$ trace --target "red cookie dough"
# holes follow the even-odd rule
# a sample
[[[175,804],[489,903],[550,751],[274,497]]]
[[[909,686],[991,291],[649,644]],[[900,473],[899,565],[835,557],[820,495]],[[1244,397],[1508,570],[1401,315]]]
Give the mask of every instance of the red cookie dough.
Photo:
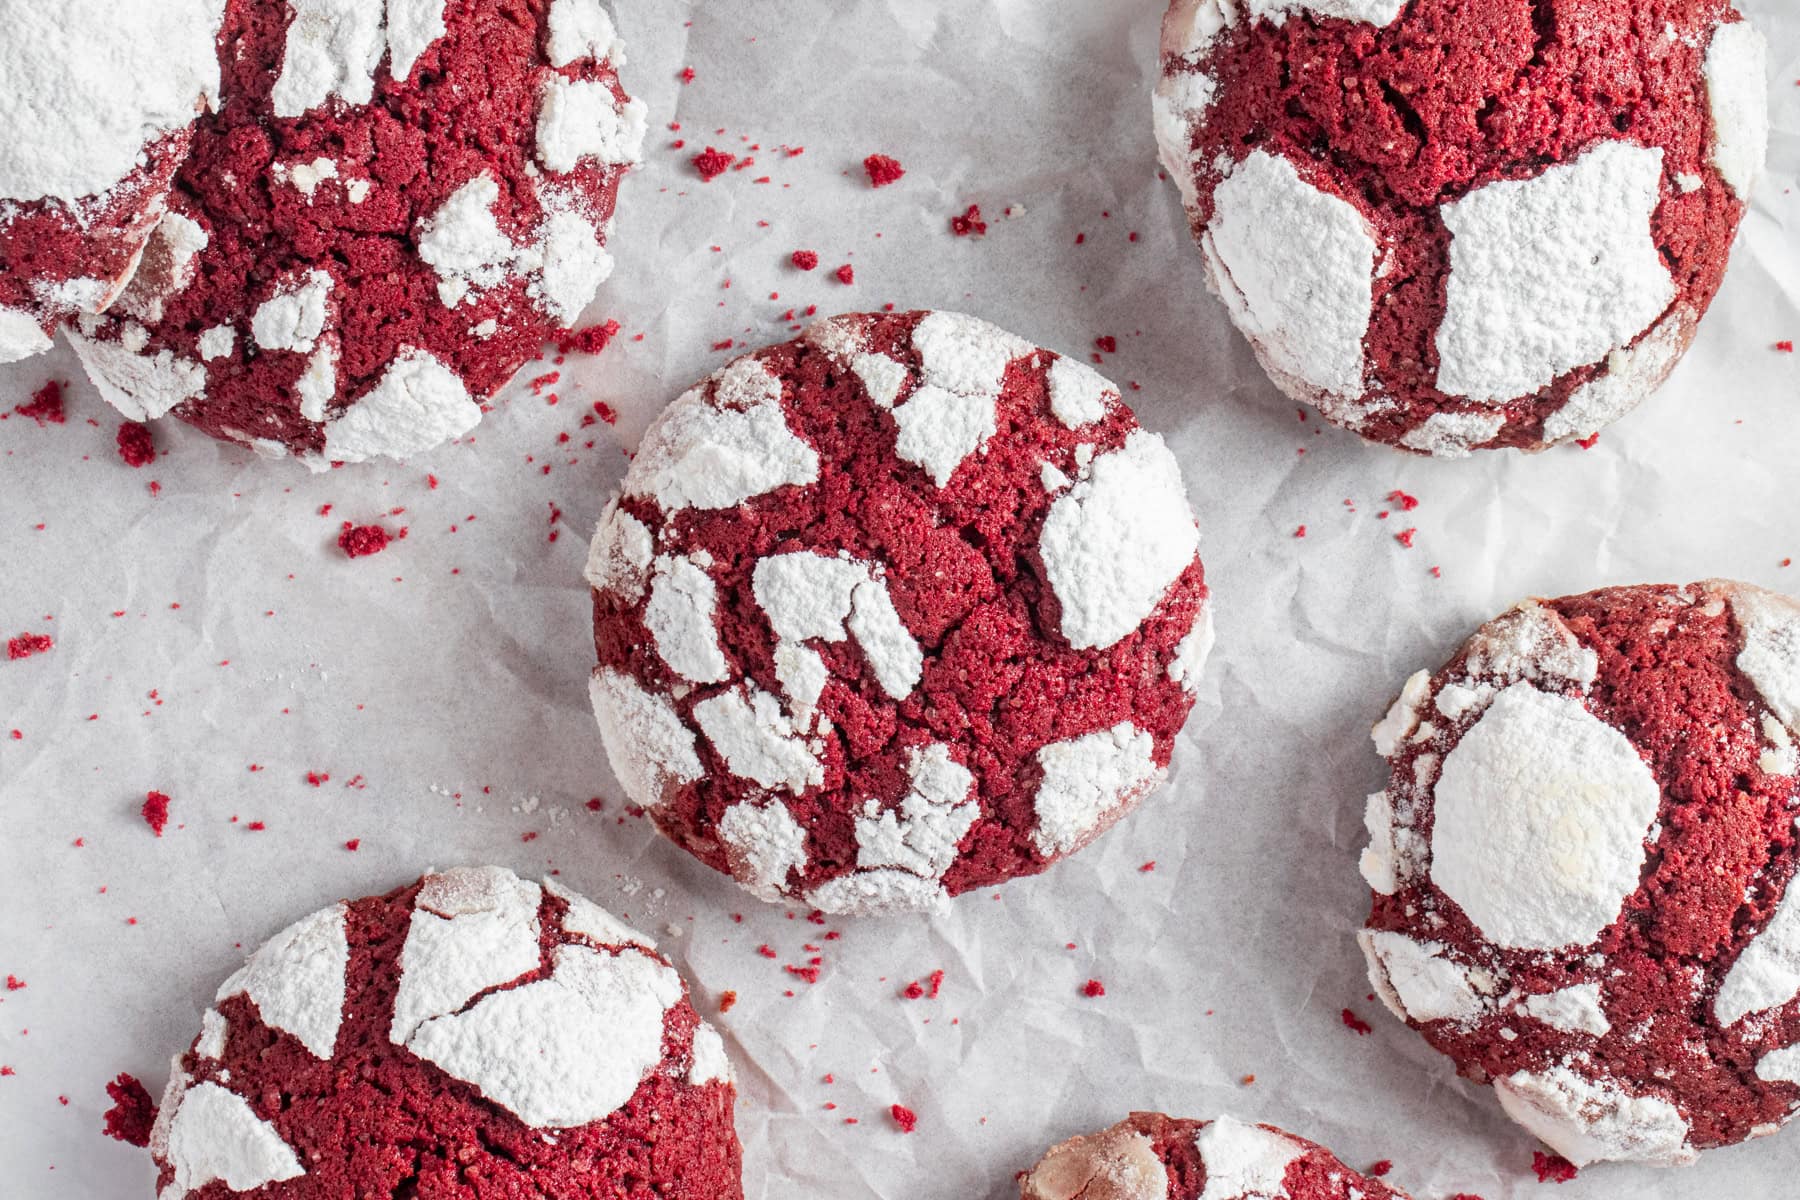
[[[1279,388],[1367,439],[1419,453],[1459,458],[1478,448],[1536,449],[1593,435],[1657,389],[1679,361],[1720,284],[1738,225],[1767,150],[1766,44],[1726,0],[1286,0],[1242,6],[1227,0],[1173,0],[1162,30],[1163,77],[1154,100],[1158,141],[1206,260],[1209,282]]]
[[[114,0],[0,0],[0,227],[0,364],[47,351],[55,326],[70,315],[103,311],[130,280],[152,231],[162,217],[175,173],[187,153],[194,122],[203,105],[215,102],[220,84],[215,44],[226,0],[165,0],[121,5]]]
[[[597,657],[591,695],[616,777],[664,832],[698,858],[770,901],[799,900],[832,913],[937,907],[946,896],[1040,871],[1098,836],[1160,782],[1213,637],[1195,524],[1173,455],[1094,370],[964,315],[851,315],[815,324],[803,338],[738,359],[678,399],[650,428],[591,545]]]
[[[1408,1200],[1403,1192],[1352,1171],[1324,1148],[1267,1125],[1248,1124],[1225,1116],[1210,1122],[1175,1118],[1158,1113],[1138,1112],[1106,1130],[1070,1139],[1050,1149],[1035,1167],[1019,1176],[1021,1200]]]
[[[1687,587],[1641,586],[1525,603],[1480,629],[1440,672],[1415,674],[1373,736],[1393,771],[1387,789],[1370,797],[1363,873],[1374,890],[1373,912],[1360,939],[1382,999],[1472,1080],[1492,1083],[1507,1114],[1576,1165],[1618,1159],[1664,1165],[1691,1163],[1700,1151],[1773,1132],[1800,1107],[1800,861],[1795,825],[1800,798],[1800,602],[1743,584],[1716,580]]]
[[[606,243],[620,178],[642,145],[646,110],[620,89],[615,67],[621,56],[611,20],[597,0],[409,0],[381,5],[355,0],[234,0],[225,18],[224,105],[201,121],[166,217],[133,285],[106,318],[83,317],[69,332],[88,372],[106,397],[134,420],[173,414],[209,433],[277,456],[293,453],[310,467],[417,453],[470,432],[488,399],[553,335],[573,325],[613,267]]]
[[[191,1049],[176,1058],[150,1141],[161,1200],[220,1200],[239,1195],[300,1200],[357,1200],[374,1196],[469,1200],[477,1197],[742,1200],[740,1149],[733,1125],[735,1090],[721,1039],[693,1010],[681,979],[649,942],[591,902],[548,880],[541,888],[499,867],[451,869],[381,896],[333,905],[279,932],[222,985]]]

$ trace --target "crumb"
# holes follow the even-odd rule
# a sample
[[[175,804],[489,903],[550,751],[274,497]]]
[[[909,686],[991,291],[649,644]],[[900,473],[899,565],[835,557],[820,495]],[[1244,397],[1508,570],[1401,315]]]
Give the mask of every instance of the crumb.
[[[33,394],[29,403],[17,406],[13,411],[15,415],[32,419],[41,427],[50,424],[62,425],[67,422],[61,386],[57,381],[52,380],[47,382]]]
[[[157,1109],[143,1084],[129,1073],[120,1073],[114,1081],[106,1085],[107,1094],[114,1102],[113,1106],[105,1115],[105,1132],[108,1136],[137,1147],[148,1147]]]
[[[167,794],[152,790],[147,793],[141,809],[142,818],[157,838],[162,837],[168,821],[171,799]]]
[[[1344,1008],[1341,1014],[1341,1020],[1345,1026],[1360,1036],[1365,1036],[1372,1033],[1372,1026],[1348,1008]]]
[[[356,526],[346,522],[337,543],[347,556],[353,559],[379,553],[387,548],[393,538],[384,528],[374,525]]]
[[[853,284],[855,279],[854,269],[849,263],[839,267],[835,273],[836,277],[841,284],[848,285]]]
[[[709,146],[703,152],[695,155],[692,160],[693,164],[703,181],[709,183],[727,171],[736,160],[733,155]]]
[[[1082,987],[1081,991],[1084,996],[1090,998],[1098,998],[1107,995],[1104,985],[1098,979],[1089,979]]]
[[[721,1015],[729,1012],[736,1004],[739,996],[735,990],[726,990],[720,993],[717,1010]]]
[[[794,251],[791,256],[792,265],[802,271],[810,272],[816,269],[819,264],[819,255],[814,251],[801,249]]]
[[[1578,1169],[1566,1159],[1558,1155],[1548,1155],[1540,1151],[1534,1151],[1533,1156],[1532,1169],[1540,1182],[1564,1183],[1573,1180],[1578,1175]]]
[[[890,1114],[894,1122],[902,1133],[910,1134],[916,1130],[918,1118],[912,1110],[897,1103],[890,1107]]]
[[[865,159],[863,165],[872,188],[880,188],[897,182],[907,173],[899,161],[889,156],[874,154]]]
[[[7,655],[10,660],[22,660],[51,650],[55,644],[50,635],[26,632],[9,639],[7,646]]]
[[[1383,1159],[1378,1161],[1367,1168],[1365,1174],[1378,1178],[1385,1176],[1391,1172],[1393,1164],[1390,1160]]]
[[[149,426],[138,422],[122,422],[119,427],[116,436],[118,454],[125,464],[134,468],[141,468],[155,462],[157,454]]]
[[[600,354],[620,332],[622,327],[618,321],[609,319],[603,323],[589,326],[572,334],[565,340],[559,343],[559,352],[566,354],[572,351],[590,355]],[[431,477],[431,485],[434,489],[437,485],[435,477]]]
[[[988,226],[984,220],[979,206],[972,203],[961,216],[952,216],[950,223],[953,234],[958,237],[981,236],[987,234]]]

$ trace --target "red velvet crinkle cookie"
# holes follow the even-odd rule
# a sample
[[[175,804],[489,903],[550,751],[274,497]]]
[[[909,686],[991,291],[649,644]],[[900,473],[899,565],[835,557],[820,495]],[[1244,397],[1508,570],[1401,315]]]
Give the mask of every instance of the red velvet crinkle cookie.
[[[1139,1112],[1103,1131],[1070,1139],[1052,1148],[1035,1167],[1019,1176],[1021,1200],[1407,1200],[1405,1193],[1351,1170],[1324,1148],[1270,1126],[1244,1123],[1225,1116],[1210,1122],[1174,1118],[1158,1113]]]
[[[1154,99],[1158,140],[1205,256],[1210,283],[1280,389],[1365,438],[1421,453],[1458,458],[1479,447],[1535,450],[1590,435],[1632,410],[1674,370],[1719,286],[1736,230],[1767,151],[1766,43],[1725,0],[1173,0],[1162,31],[1163,76]]]
[[[0,0],[0,224],[0,363],[16,361],[50,348],[50,333],[66,316],[103,311],[131,278],[147,241],[163,214],[176,170],[186,155],[194,122],[203,106],[216,101],[219,83],[216,41],[226,0],[164,0],[156,4],[93,0]]]
[[[353,1200],[364,1197],[609,1197],[740,1200],[741,1154],[733,1123],[735,1088],[721,1038],[695,1014],[681,979],[649,942],[589,901],[549,880],[541,887],[498,867],[445,870],[387,894],[327,907],[275,935],[220,987],[191,1050],[176,1058],[151,1137],[161,1200],[220,1200],[240,1194],[289,1200]]]
[[[1213,637],[1195,524],[1174,457],[1095,371],[972,318],[949,313],[847,316],[815,324],[802,339],[738,359],[680,398],[650,427],[589,554],[598,658],[591,695],[614,771],[627,792],[682,847],[767,900],[798,899],[831,913],[936,907],[946,896],[1039,871],[1094,839],[1160,782]]]
[[[1800,1107],[1800,863],[1795,824],[1800,812],[1800,603],[1747,585],[1716,581],[1686,587],[1640,586],[1524,604],[1482,628],[1441,671],[1414,675],[1374,736],[1393,771],[1387,789],[1370,797],[1363,872],[1376,895],[1368,927],[1360,936],[1375,987],[1390,1008],[1474,1080],[1493,1083],[1507,1114],[1570,1160],[1687,1164],[1701,1151],[1772,1132]]]
[[[337,0],[232,0],[225,22],[224,105],[201,121],[175,196],[135,282],[106,318],[84,317],[70,333],[85,366],[105,397],[135,420],[172,413],[207,432],[277,456],[292,453],[311,467],[419,452],[470,432],[483,405],[555,333],[572,325],[613,267],[605,245],[621,176],[640,153],[646,110],[621,91],[615,68],[622,58],[612,22],[597,0]]]

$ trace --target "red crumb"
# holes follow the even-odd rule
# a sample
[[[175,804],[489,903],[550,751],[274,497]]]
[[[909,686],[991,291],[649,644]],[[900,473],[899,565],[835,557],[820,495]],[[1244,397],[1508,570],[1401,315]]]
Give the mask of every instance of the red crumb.
[[[162,837],[169,818],[170,796],[159,791],[148,791],[141,809],[142,818],[157,838]]]
[[[26,632],[10,639],[7,644],[7,655],[10,660],[22,660],[53,649],[54,642],[50,635]]]
[[[1387,501],[1406,511],[1412,511],[1418,507],[1419,503],[1417,498],[1406,493],[1402,490],[1396,489],[1386,497]]]
[[[849,263],[839,267],[835,273],[839,282],[846,285],[850,285],[854,283],[855,277],[853,268]]]
[[[1354,1013],[1352,1009],[1346,1008],[1342,1010],[1341,1017],[1343,1024],[1348,1028],[1359,1035],[1366,1036],[1372,1032],[1372,1026]]]
[[[358,850],[360,846],[360,838],[352,838],[344,842],[344,847],[347,851],[354,852]]]
[[[27,985],[25,982],[14,975],[8,974],[5,979],[5,986],[7,991],[16,991],[25,989]]]
[[[105,1132],[108,1136],[137,1147],[147,1147],[156,1115],[156,1107],[144,1085],[130,1073],[120,1073],[114,1081],[106,1085],[107,1094],[114,1101],[113,1106],[105,1115]]]
[[[1307,526],[1303,524],[1297,527],[1293,536],[1298,539],[1307,537]]]
[[[725,990],[720,995],[717,1010],[720,1014],[728,1013],[737,1003],[738,996],[735,990]]]
[[[1383,1159],[1378,1161],[1367,1168],[1365,1174],[1376,1177],[1382,1177],[1391,1172],[1393,1164],[1390,1160]]]
[[[985,235],[989,227],[982,218],[980,206],[971,204],[963,215],[952,217],[950,221],[952,232],[959,237]]]
[[[157,456],[151,432],[147,425],[136,422],[123,422],[119,427],[116,437],[119,456],[125,464],[134,468],[141,468],[154,462]]]
[[[603,323],[587,327],[574,333],[567,339],[559,343],[559,352],[566,354],[572,351],[595,356],[604,351],[610,343],[622,330],[619,321],[609,319]]]
[[[266,823],[260,820],[253,820],[247,824],[246,828],[250,831],[259,832],[266,830]]]
[[[727,171],[736,160],[733,155],[709,146],[701,153],[694,156],[692,160],[694,166],[704,182],[710,182]]]
[[[1593,448],[1600,439],[1600,435],[1597,431],[1596,433],[1587,438],[1576,440],[1576,444],[1583,450],[1589,450]]]
[[[939,997],[946,972],[940,969],[932,972],[928,978],[928,998],[935,999]]]
[[[1790,354],[1795,353],[1795,342],[1791,340],[1782,340],[1775,343],[1775,348],[1778,352]]]
[[[1117,350],[1117,338],[1108,334],[1096,338],[1095,345],[1102,354],[1115,354]]]
[[[863,165],[872,187],[879,188],[899,181],[907,172],[899,161],[889,156],[875,154],[865,158]]]
[[[798,966],[789,964],[784,966],[784,970],[789,974],[801,979],[808,984],[814,984],[818,982],[821,972],[817,965]]]
[[[312,771],[308,771],[305,777],[308,784],[316,788],[329,781],[331,777],[328,773],[323,773]]]
[[[353,559],[379,553],[386,549],[394,538],[382,527],[374,525],[356,526],[346,522],[337,543],[347,556]]]
[[[66,417],[61,387],[57,381],[51,380],[33,394],[29,403],[15,407],[14,414],[32,419],[42,426],[49,424],[60,425],[66,423]]]
[[[809,272],[815,270],[819,264],[819,256],[814,250],[794,250],[791,256],[792,265],[800,270]]]
[[[1533,1156],[1532,1169],[1540,1182],[1564,1183],[1573,1180],[1578,1175],[1578,1169],[1566,1159],[1558,1155],[1548,1155],[1540,1151],[1534,1151]]]
[[[906,985],[902,992],[903,997],[909,999],[919,999],[925,997],[925,987],[920,981],[914,980]]]
[[[915,1113],[911,1109],[896,1103],[890,1107],[890,1115],[902,1133],[910,1134],[916,1130],[918,1119]]]
[[[1089,998],[1096,998],[1106,996],[1105,986],[1098,979],[1088,979],[1081,989],[1083,995]]]
[[[695,69],[690,66],[682,69],[679,73],[678,77],[683,84],[692,84],[697,77]]]
[[[777,957],[776,951],[766,943],[758,946],[756,952],[761,956],[769,959],[773,959]]]
[[[1406,548],[1412,548],[1414,544],[1417,531],[1416,528],[1408,528],[1394,535],[1397,542],[1402,546]]]

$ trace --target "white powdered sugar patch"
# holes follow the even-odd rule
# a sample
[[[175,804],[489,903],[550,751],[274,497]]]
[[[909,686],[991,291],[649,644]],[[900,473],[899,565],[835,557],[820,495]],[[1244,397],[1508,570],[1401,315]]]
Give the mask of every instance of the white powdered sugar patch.
[[[802,731],[782,710],[779,700],[749,682],[743,686],[696,703],[693,717],[733,774],[768,788],[780,787],[795,795],[824,782],[824,765]]]
[[[597,0],[553,0],[548,17],[549,35],[547,50],[551,64],[559,68],[587,59],[610,61],[615,68],[624,64],[624,49],[609,13]]]
[[[1601,1037],[1611,1031],[1611,1025],[1601,1005],[1599,984],[1590,982],[1561,989],[1548,993],[1526,996],[1519,1001],[1519,1007],[1525,1014],[1546,1025],[1567,1033],[1578,1033]]]
[[[603,244],[601,231],[577,210],[576,199],[551,191],[542,196],[549,214],[540,228],[535,246],[520,256],[520,265],[528,270],[527,294],[561,325],[572,326],[615,268],[614,260]]]
[[[717,826],[718,835],[727,848],[734,878],[744,887],[760,898],[773,902],[778,901],[786,894],[790,871],[804,871],[808,861],[806,833],[782,802],[774,800],[763,803],[745,801],[734,804],[720,819]]]
[[[142,165],[146,144],[190,126],[203,105],[216,102],[220,77],[215,40],[223,16],[224,0],[167,0],[154,4],[121,4],[111,0],[60,0],[53,4],[8,0],[0,4],[0,130],[0,202],[54,199],[81,212],[81,201],[106,194]]]
[[[939,488],[946,486],[958,467],[970,456],[983,448],[996,431],[996,409],[993,397],[961,395],[927,384],[916,389],[905,404],[892,410],[898,430],[896,452],[900,458],[923,468]]]
[[[222,324],[208,328],[200,334],[197,344],[197,349],[202,360],[209,362],[231,355],[236,347],[237,335],[235,329],[228,325]]]
[[[384,8],[371,0],[287,0],[292,12],[280,74],[271,92],[272,108],[277,117],[296,118],[325,103],[334,94],[350,105],[365,105],[372,99],[374,75],[386,48],[383,36]]]
[[[917,685],[923,673],[923,653],[898,616],[883,578],[867,564],[844,557],[832,557],[801,551],[767,557],[757,563],[753,579],[753,592],[782,645],[791,645],[813,639],[836,642],[853,635],[883,689],[892,699],[904,699]],[[818,692],[794,698],[808,705],[817,701]]]
[[[114,303],[117,310],[152,325],[162,321],[167,300],[181,293],[191,284],[197,269],[197,258],[211,240],[204,228],[190,218],[176,212],[167,212],[161,218],[139,258],[136,273]]]
[[[1473,450],[1497,437],[1507,422],[1503,414],[1440,412],[1431,414],[1424,422],[1404,434],[1400,442],[1404,446],[1439,458],[1456,459],[1469,457]]]
[[[1504,689],[1446,758],[1437,786],[1431,878],[1491,941],[1508,948],[1548,950],[1589,943],[1618,918],[1624,902],[1637,888],[1649,833],[1659,811],[1661,791],[1644,761],[1621,732],[1595,718],[1579,701],[1543,692],[1526,682]]]
[[[541,84],[536,135],[536,157],[545,169],[556,174],[571,172],[588,158],[602,165],[630,166],[641,161],[642,146],[646,132],[648,111],[644,102],[634,98],[621,103],[609,86],[599,81],[574,81],[555,75]]]
[[[349,952],[345,923],[346,909],[340,904],[308,916],[275,935],[217,989],[215,1002],[243,993],[255,1004],[264,1025],[293,1035],[317,1059],[331,1058],[343,1015]]]
[[[228,1022],[216,1009],[208,1008],[202,1014],[200,1033],[193,1048],[194,1053],[202,1059],[217,1060],[221,1058],[227,1045],[229,1030]]]
[[[324,462],[308,461],[319,470],[331,461],[358,462],[381,456],[397,458],[430,449],[470,432],[481,420],[481,411],[468,392],[460,376],[425,350],[403,348],[374,388],[327,425]]]
[[[611,765],[627,795],[640,807],[654,809],[663,805],[668,790],[699,779],[704,773],[695,736],[666,697],[646,690],[628,675],[603,667],[597,668],[589,682],[590,698]]]
[[[93,338],[69,325],[64,330],[81,363],[102,397],[129,420],[144,421],[160,418],[179,404],[203,395],[207,378],[203,366],[165,349],[152,356],[133,352],[122,343]]]
[[[1008,364],[1035,351],[1034,345],[989,323],[967,315],[950,312],[933,312],[922,319],[912,333],[912,342],[921,359],[921,372],[926,384],[965,396],[996,396],[1000,392]]]
[[[419,57],[429,46],[446,33],[445,12],[448,0],[386,0],[387,43],[390,53],[389,71],[394,79],[402,81],[408,80]]]
[[[1399,890],[1403,868],[1410,865],[1400,840],[1410,831],[1402,831],[1396,824],[1392,798],[1385,790],[1368,795],[1365,808],[1365,827],[1370,841],[1360,857],[1359,870],[1372,890],[1383,895],[1393,895]]]
[[[1036,753],[1044,774],[1033,804],[1039,822],[1031,835],[1035,847],[1046,856],[1068,854],[1083,845],[1108,819],[1147,791],[1161,775],[1154,761],[1154,738],[1127,721],[1112,728],[1046,745]]]
[[[1496,1093],[1507,1114],[1578,1168],[1601,1161],[1622,1161],[1669,1166],[1690,1164],[1698,1154],[1688,1143],[1689,1127],[1674,1104],[1659,1097],[1632,1094],[1607,1082],[1587,1078],[1563,1065],[1537,1073],[1522,1072],[1493,1081]]]
[[[1429,671],[1420,670],[1408,678],[1401,692],[1381,721],[1372,728],[1371,736],[1378,754],[1385,758],[1392,758],[1419,727],[1421,710],[1430,690],[1431,676]]]
[[[679,977],[665,964],[634,948],[610,955],[583,946],[565,945],[555,948],[549,977],[485,996],[466,1011],[437,1017],[421,1026],[408,1041],[408,1049],[478,1089],[486,1098],[508,1109],[533,1128],[570,1128],[603,1120],[628,1101],[646,1076],[661,1062],[665,1015],[684,995]]]
[[[1745,20],[1719,26],[1713,34],[1703,66],[1713,124],[1712,162],[1739,198],[1747,200],[1766,163],[1771,125],[1767,98],[1768,46],[1766,39]]]
[[[565,901],[568,907],[561,924],[563,933],[588,937],[605,946],[636,945],[651,950],[655,949],[654,942],[584,896],[547,877],[542,884],[545,891]]]
[[[401,973],[389,1033],[390,1041],[404,1046],[425,1021],[459,1010],[477,993],[509,982],[539,967],[539,886],[498,867],[457,868],[427,877],[416,898],[400,960]]]
[[[1435,942],[1419,942],[1396,932],[1361,930],[1356,936],[1366,958],[1371,985],[1392,1013],[1400,1019],[1425,1023],[1441,1020],[1468,1022],[1478,1018],[1486,1012],[1488,1004],[1476,987],[1474,970],[1447,957],[1447,947]]]
[[[1756,1075],[1767,1082],[1782,1082],[1800,1084],[1800,1046],[1790,1046],[1767,1053],[1757,1062]]]
[[[690,558],[663,555],[656,559],[649,600],[643,616],[660,655],[672,671],[694,683],[721,683],[729,677],[729,667],[719,643],[715,612],[717,589],[711,577]]]
[[[1167,672],[1169,680],[1178,684],[1191,696],[1197,694],[1200,679],[1215,643],[1214,620],[1210,603],[1203,603],[1197,615],[1194,625],[1177,646]]]
[[[1451,237],[1446,311],[1435,338],[1440,357],[1437,385],[1445,394],[1500,404],[1538,391],[1572,368],[1596,363],[1640,334],[1667,309],[1677,290],[1652,235],[1650,220],[1659,203],[1663,150],[1606,140],[1570,163],[1551,167],[1532,180],[1492,182],[1440,208]]]
[[[782,403],[782,384],[758,359],[745,357],[725,367],[705,386],[684,393],[650,425],[625,480],[626,494],[651,497],[669,514],[685,508],[726,509],[785,486],[809,485],[819,479],[819,455],[789,429]]]
[[[1800,604],[1782,595],[1740,585],[1731,594],[1732,612],[1744,640],[1735,664],[1750,679],[1770,711],[1792,730],[1800,730]]]
[[[173,1180],[159,1195],[158,1200],[178,1200],[218,1180],[237,1193],[304,1176],[306,1170],[272,1124],[258,1117],[246,1099],[210,1081],[179,1090],[163,1100],[166,1119],[163,1136],[152,1138],[152,1150],[173,1168]]]
[[[692,1060],[687,1079],[690,1086],[700,1087],[713,1082],[733,1083],[734,1073],[722,1038],[712,1026],[702,1023],[695,1030],[692,1049]]]
[[[974,777],[967,768],[953,760],[949,746],[936,743],[909,750],[908,769],[913,784],[897,809],[884,810],[874,801],[869,801],[856,821],[859,868],[896,868],[930,879],[941,879],[958,858],[958,846],[979,816],[979,806],[973,795]]]
[[[1324,392],[1353,397],[1362,393],[1365,359],[1363,343],[1372,314],[1374,274],[1379,247],[1369,223],[1353,205],[1306,182],[1290,161],[1258,149],[1237,165],[1214,192],[1215,212],[1203,238],[1215,283],[1237,325],[1278,370]]]
[[[856,871],[828,881],[807,893],[807,902],[822,912],[847,916],[874,916],[908,912],[942,912],[948,905],[949,895],[938,881],[898,869],[888,868]]]
[[[938,487],[945,487],[959,466],[970,456],[982,450],[996,431],[996,405],[1009,363],[1034,351],[1030,344],[986,322],[958,313],[934,312],[921,319],[912,336],[923,381],[903,404],[894,404],[902,378],[873,360],[880,356],[862,355],[852,361],[875,403],[892,411],[897,428],[896,453],[904,460],[922,467]]]
[[[1048,373],[1048,391],[1052,412],[1061,423],[1072,430],[1100,421],[1105,417],[1109,403],[1119,403],[1120,394],[1116,386],[1091,367],[1067,357],[1059,357],[1052,363]]]
[[[1718,991],[1712,1008],[1722,1026],[1731,1026],[1747,1016],[1781,1006],[1800,995],[1800,879],[1789,878],[1781,900],[1765,926],[1743,949]]]
[[[302,417],[308,420],[321,423],[326,419],[326,407],[336,393],[336,368],[338,353],[336,345],[329,342],[319,346],[309,359],[306,369],[293,386],[300,401],[299,410]]]
[[[53,345],[52,339],[44,331],[37,317],[23,310],[0,306],[0,364],[15,362],[48,351]]]
[[[1205,117],[1217,94],[1217,80],[1203,72],[1173,70],[1163,74],[1152,96],[1153,127],[1160,160],[1181,194],[1185,209],[1191,213],[1198,206],[1199,196],[1193,176],[1193,138],[1195,126]]]
[[[252,333],[257,345],[264,350],[283,350],[310,352],[326,325],[328,300],[332,287],[332,277],[323,270],[313,269],[284,283],[257,308],[252,320]]]
[[[905,365],[883,354],[864,353],[855,355],[850,361],[850,367],[862,383],[872,402],[885,409],[891,409],[898,401],[900,393],[911,378],[911,373]]]
[[[1584,691],[1592,684],[1598,673],[1598,653],[1583,645],[1556,611],[1534,600],[1526,600],[1507,613],[1483,626],[1466,644],[1466,669],[1470,676],[1497,679],[1506,683],[1530,680],[1546,681],[1555,691],[1570,684]],[[1439,710],[1452,715],[1443,698],[1451,694],[1448,686],[1440,696]]]
[[[1565,405],[1545,419],[1543,439],[1546,443],[1591,436],[1602,428],[1629,413],[1665,382],[1684,352],[1696,320],[1692,310],[1682,306],[1672,311],[1633,347],[1613,351],[1607,356],[1606,373],[1576,388]]]
[[[577,211],[574,199],[550,189],[540,195],[547,214],[528,245],[518,245],[501,228],[492,208],[500,197],[499,184],[485,172],[461,186],[419,227],[417,242],[420,256],[437,273],[439,301],[448,309],[479,299],[484,292],[516,279],[526,280],[526,293],[563,326],[574,323],[614,266],[594,225]]]
[[[1061,608],[1061,632],[1075,649],[1106,649],[1132,633],[1154,612],[1168,589],[1194,561],[1200,535],[1174,457],[1160,437],[1143,430],[1132,431],[1122,447],[1094,458],[1087,476],[1053,503],[1040,532],[1039,547],[1048,582]]]
[[[1278,1198],[1286,1196],[1285,1178],[1289,1167],[1307,1153],[1305,1145],[1282,1133],[1222,1116],[1199,1130],[1194,1139],[1206,1172],[1206,1185],[1197,1200],[1244,1200],[1248,1197]]]
[[[583,577],[599,592],[615,595],[632,604],[642,598],[649,569],[654,559],[654,537],[643,523],[620,507],[616,497],[608,503],[591,542]]]

